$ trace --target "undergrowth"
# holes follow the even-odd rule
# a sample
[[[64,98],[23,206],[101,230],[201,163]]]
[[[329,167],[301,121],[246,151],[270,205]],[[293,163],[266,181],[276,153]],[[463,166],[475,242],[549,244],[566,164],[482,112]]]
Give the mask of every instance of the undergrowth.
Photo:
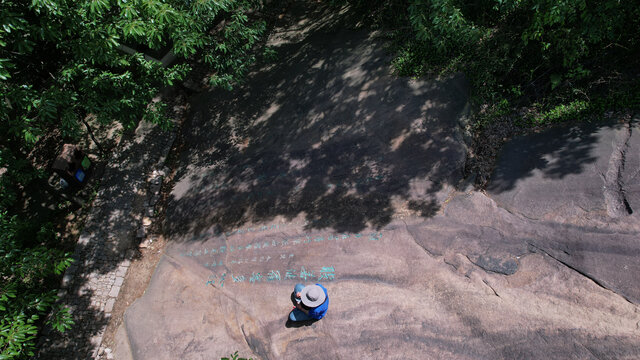
[[[471,118],[474,131],[480,131],[487,125],[508,116],[519,129],[537,128],[565,122],[592,120],[599,117],[606,111],[640,108],[640,60],[639,42],[640,8],[631,2],[578,0],[572,1],[537,0],[342,0],[333,3],[349,4],[351,11],[363,24],[384,30],[390,40],[395,72],[401,76],[440,76],[463,71],[471,85],[471,99],[474,111]]]

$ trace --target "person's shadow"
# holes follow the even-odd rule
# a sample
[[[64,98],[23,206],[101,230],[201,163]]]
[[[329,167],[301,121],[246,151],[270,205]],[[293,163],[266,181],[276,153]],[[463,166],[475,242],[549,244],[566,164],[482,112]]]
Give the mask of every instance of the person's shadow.
[[[287,320],[285,324],[286,329],[287,328],[298,328],[304,326],[310,326],[314,324],[314,323],[318,321],[317,319],[313,319],[302,321],[293,321],[289,318],[289,314],[287,314]],[[291,295],[291,299],[293,306],[297,305],[296,297],[294,292],[292,292]]]

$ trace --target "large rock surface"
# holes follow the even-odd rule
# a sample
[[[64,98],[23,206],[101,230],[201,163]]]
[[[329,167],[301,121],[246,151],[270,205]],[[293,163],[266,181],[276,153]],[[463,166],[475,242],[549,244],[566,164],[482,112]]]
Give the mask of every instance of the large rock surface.
[[[600,284],[615,291],[636,304],[640,303],[640,287],[638,283],[640,272],[640,228],[638,211],[640,191],[640,118],[636,117],[630,121],[608,121],[598,124],[557,128],[543,133],[515,139],[505,147],[489,188],[489,195],[498,205],[526,220],[526,226],[517,231],[530,244]]]
[[[235,351],[260,359],[636,359],[640,357],[640,255],[639,181],[640,130],[635,122],[561,129],[515,140],[505,148],[489,190],[485,193],[466,189],[462,177],[466,152],[457,121],[468,99],[463,78],[459,76],[427,82],[400,78],[391,75],[381,42],[364,32],[348,31],[324,14],[298,17],[291,15],[294,26],[278,29],[270,40],[278,49],[282,62],[255,73],[246,86],[231,94],[211,92],[194,99],[192,117],[184,128],[181,164],[165,217],[170,243],[144,295],[125,314],[125,333],[134,359],[215,359]],[[292,327],[286,324],[295,283],[323,283],[329,290],[330,306],[327,316],[318,322]]]

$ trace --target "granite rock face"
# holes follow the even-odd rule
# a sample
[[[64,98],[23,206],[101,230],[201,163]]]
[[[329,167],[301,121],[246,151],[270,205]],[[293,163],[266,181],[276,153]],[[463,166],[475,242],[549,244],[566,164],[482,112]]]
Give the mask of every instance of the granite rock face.
[[[506,146],[487,194],[500,206],[526,221],[526,228],[517,230],[535,250],[541,251],[635,303],[640,303],[640,288],[636,280],[640,271],[640,231],[639,216],[637,212],[640,178],[640,132],[639,117],[626,122],[605,122],[598,124],[558,128],[539,134],[516,139]]]
[[[567,209],[577,209],[587,212],[606,210],[609,217],[615,218],[624,217],[633,213],[633,207],[637,203],[640,163],[638,159],[638,143],[640,139],[637,122],[611,122],[569,127],[560,127],[546,132],[517,139],[506,146],[488,190],[495,200],[507,209],[516,210],[523,215],[535,219],[554,219],[559,216],[565,218],[572,214],[567,214]]]
[[[284,61],[255,73],[246,86],[231,94],[211,92],[194,98],[192,116],[183,132],[182,166],[168,204],[166,231],[171,240],[144,295],[126,311],[124,327],[134,359],[213,359],[238,350],[242,356],[263,359],[569,359],[636,359],[640,357],[640,217],[634,210],[638,205],[640,139],[637,121],[560,129],[512,141],[504,150],[488,191],[478,192],[466,187],[462,176],[466,152],[458,120],[467,102],[466,82],[459,76],[431,81],[416,81],[392,76],[380,41],[363,32],[342,30],[329,16],[299,13],[294,10],[289,22],[297,25],[275,31],[272,40]],[[296,283],[321,283],[328,288],[330,305],[325,319],[293,327],[285,321],[293,306],[289,296]]]

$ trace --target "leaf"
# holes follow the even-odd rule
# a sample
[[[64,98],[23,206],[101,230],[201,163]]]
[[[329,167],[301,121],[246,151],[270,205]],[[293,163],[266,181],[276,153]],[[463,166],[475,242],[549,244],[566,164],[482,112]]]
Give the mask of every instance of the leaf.
[[[552,74],[550,77],[551,82],[552,90],[554,89],[561,84],[562,80],[562,76],[558,74]]]
[[[106,0],[91,0],[90,3],[90,11],[95,15],[99,15],[104,11],[109,9],[110,5],[108,1]]]
[[[137,17],[138,15],[138,11],[132,6],[130,5],[123,8],[122,7],[121,15],[130,20]]]

